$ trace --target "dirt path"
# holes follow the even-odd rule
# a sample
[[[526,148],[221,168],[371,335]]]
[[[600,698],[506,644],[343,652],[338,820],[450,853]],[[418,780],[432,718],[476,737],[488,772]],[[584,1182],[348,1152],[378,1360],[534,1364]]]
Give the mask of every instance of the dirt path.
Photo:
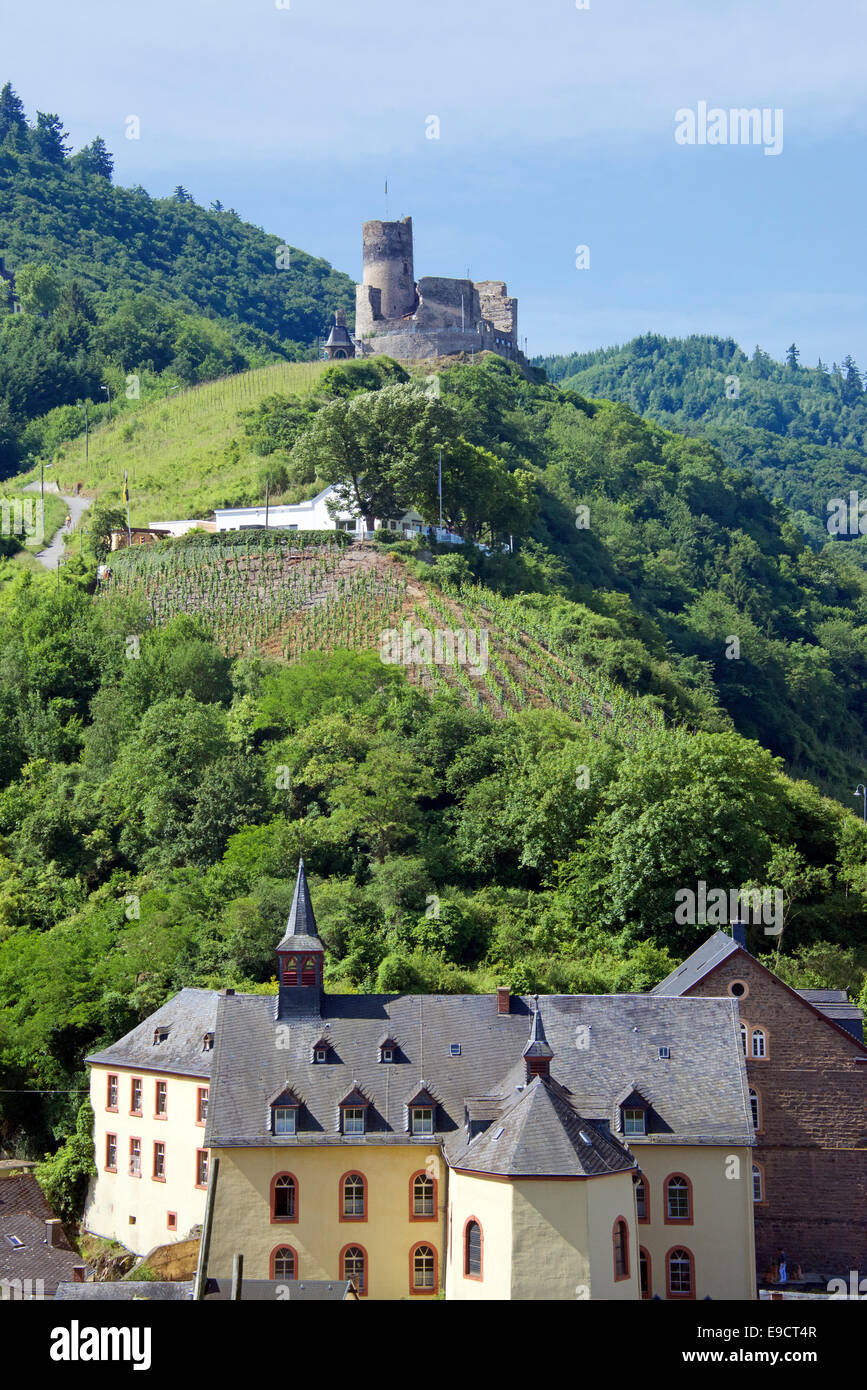
[[[56,570],[64,552],[63,535],[69,534],[75,529],[86,511],[91,505],[93,499],[60,494],[65,502],[72,520],[70,527],[63,526],[56,533],[47,547],[36,554],[36,558],[49,570]],[[40,491],[40,483],[33,483],[26,486],[25,491]],[[50,490],[57,495],[56,485]]]

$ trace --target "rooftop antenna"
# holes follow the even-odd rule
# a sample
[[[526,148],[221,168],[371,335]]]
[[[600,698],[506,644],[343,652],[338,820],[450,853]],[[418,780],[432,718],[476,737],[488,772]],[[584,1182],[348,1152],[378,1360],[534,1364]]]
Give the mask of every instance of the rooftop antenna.
[[[389,220],[388,211],[388,182],[386,178],[385,183],[385,220],[388,221]]]

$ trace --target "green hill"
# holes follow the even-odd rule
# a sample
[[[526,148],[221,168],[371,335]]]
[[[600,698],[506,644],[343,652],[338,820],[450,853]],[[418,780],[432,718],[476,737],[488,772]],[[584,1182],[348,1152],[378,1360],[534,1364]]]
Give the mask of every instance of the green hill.
[[[855,491],[867,499],[867,399],[861,373],[848,355],[839,366],[802,367],[794,344],[783,365],[757,347],[750,358],[730,339],[698,336],[678,340],[647,334],[623,346],[588,353],[539,359],[550,379],[586,395],[622,401],[639,413],[687,435],[702,435],[712,441],[728,464],[745,468],[768,497],[778,497],[793,511],[794,519],[814,545],[828,543],[829,501]],[[859,563],[864,563],[864,542],[858,536]]]
[[[112,184],[112,157],[99,139],[71,155],[59,117],[40,118],[28,125],[22,105],[7,83],[0,93],[0,250],[26,313],[9,314],[6,287],[0,297],[0,475],[8,475],[29,458],[38,457],[83,428],[77,401],[90,401],[94,417],[107,408],[102,385],[107,383],[117,404],[124,400],[128,374],[137,374],[143,394],[159,389],[159,383],[188,385],[274,360],[315,357],[315,342],[323,335],[335,308],[354,309],[354,283],[323,260],[291,245],[291,236],[268,234],[218,204],[203,209],[180,185],[171,198],[154,199],[142,188],[125,189]],[[66,407],[64,417],[39,424],[49,412]]]

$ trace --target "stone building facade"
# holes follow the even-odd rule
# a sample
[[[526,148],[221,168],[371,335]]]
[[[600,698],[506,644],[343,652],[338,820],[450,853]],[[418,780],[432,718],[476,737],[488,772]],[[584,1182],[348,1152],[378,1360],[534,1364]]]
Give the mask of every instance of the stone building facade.
[[[429,277],[415,281],[412,220],[408,217],[395,222],[372,220],[363,225],[363,277],[356,289],[355,355],[383,354],[404,360],[428,358],[461,352],[489,351],[523,364],[524,358],[519,349],[517,300],[509,296],[505,282]]]
[[[654,990],[654,994],[690,997],[724,996],[737,999],[757,1144],[754,1156],[754,1203],[757,1269],[760,1277],[771,1268],[780,1249],[786,1252],[789,1275],[799,1264],[805,1273],[820,1273],[826,1277],[847,1276],[851,1269],[867,1272],[867,1048],[861,1040],[861,1012],[841,999],[839,991],[794,991],[746,951],[743,926],[735,924],[738,940],[719,931]]]

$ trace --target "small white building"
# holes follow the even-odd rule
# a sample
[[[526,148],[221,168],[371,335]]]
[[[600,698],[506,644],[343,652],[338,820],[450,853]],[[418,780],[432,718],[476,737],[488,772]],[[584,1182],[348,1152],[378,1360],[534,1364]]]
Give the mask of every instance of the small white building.
[[[197,519],[185,519],[181,520],[154,522],[149,523],[149,530],[166,533],[172,537],[183,536],[195,528],[214,533],[217,528],[213,520]]]
[[[335,497],[336,487],[330,484],[313,498],[294,504],[277,504],[266,506],[215,509],[216,532],[262,528],[292,530],[340,530],[350,532],[358,539],[370,538],[374,533],[366,530],[364,518],[356,518],[347,511],[339,511],[333,517],[326,504]],[[462,544],[461,538],[443,528],[429,528],[416,510],[410,509],[399,517],[384,520],[376,519],[374,525],[375,530],[385,529],[401,533],[408,538],[431,530],[437,540]]]

